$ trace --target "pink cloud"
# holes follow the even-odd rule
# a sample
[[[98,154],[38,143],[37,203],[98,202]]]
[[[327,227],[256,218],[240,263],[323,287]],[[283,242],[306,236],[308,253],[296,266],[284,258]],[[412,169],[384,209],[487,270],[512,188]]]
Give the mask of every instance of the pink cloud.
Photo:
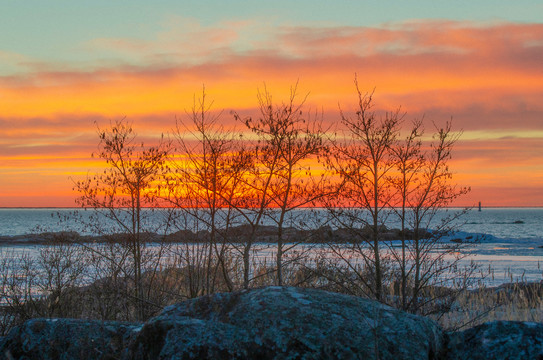
[[[465,130],[465,138],[458,143],[454,160],[455,167],[464,174],[468,174],[477,186],[499,187],[500,183],[519,185],[518,177],[529,187],[536,186],[543,162],[541,135],[543,120],[543,24],[475,23],[440,21],[390,24],[379,27],[284,27],[275,32],[259,28],[256,23],[220,24],[209,27],[189,22],[180,25],[173,22],[151,40],[115,39],[99,39],[88,45],[119,53],[118,62],[101,62],[81,69],[75,64],[62,71],[54,64],[35,63],[26,67],[31,71],[0,77],[0,156],[16,168],[26,166],[20,158],[45,155],[80,159],[94,150],[97,143],[93,120],[105,125],[110,120],[127,116],[147,141],[174,128],[175,115],[183,118],[192,104],[193,94],[200,92],[203,83],[215,100],[215,110],[225,109],[221,121],[232,127],[231,109],[246,115],[255,114],[256,89],[265,82],[278,99],[286,95],[290,86],[299,79],[301,93],[310,92],[307,106],[324,112],[325,122],[338,123],[338,103],[348,112],[356,105],[353,80],[355,71],[363,90],[376,89],[375,98],[377,110],[393,109],[401,105],[408,114],[407,119],[424,116],[430,121],[442,122],[453,118],[454,128]],[[254,40],[247,31],[259,31]]]

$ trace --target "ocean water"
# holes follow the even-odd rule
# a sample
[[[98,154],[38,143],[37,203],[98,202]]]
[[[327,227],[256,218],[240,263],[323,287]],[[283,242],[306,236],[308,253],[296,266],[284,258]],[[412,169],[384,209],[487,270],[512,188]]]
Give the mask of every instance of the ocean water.
[[[461,218],[461,227],[462,231],[474,233],[484,233],[502,239],[517,239],[526,240],[543,241],[543,208],[488,208],[481,211],[473,210],[469,211],[465,216]]]
[[[459,232],[450,235],[450,239],[460,239],[464,241],[480,240],[465,250],[467,257],[462,261],[466,264],[471,261],[478,263],[482,269],[491,269],[491,274],[487,278],[487,284],[494,285],[514,281],[543,281],[543,208],[483,208],[482,211],[470,210],[457,221]],[[75,222],[62,220],[76,209],[0,209],[0,236],[15,236],[33,233],[73,230],[82,233],[89,233]],[[151,214],[149,221],[158,220],[165,214],[161,211]],[[92,211],[80,211],[83,218],[91,215]],[[4,243],[3,248],[10,247],[9,243]],[[396,225],[392,223],[391,228]]]
[[[497,238],[501,240],[543,242],[543,208],[485,208],[481,211],[470,210],[456,221],[461,232],[489,235],[489,239]],[[68,229],[77,231],[86,232],[76,222],[63,220],[74,211],[78,211],[83,217],[89,217],[93,211],[81,211],[81,209],[21,208],[0,208],[0,236],[12,236],[23,235],[31,233],[64,231]],[[158,213],[151,216],[158,220],[162,214]],[[398,226],[393,222],[391,226]],[[457,209],[453,209],[448,212],[453,212]]]

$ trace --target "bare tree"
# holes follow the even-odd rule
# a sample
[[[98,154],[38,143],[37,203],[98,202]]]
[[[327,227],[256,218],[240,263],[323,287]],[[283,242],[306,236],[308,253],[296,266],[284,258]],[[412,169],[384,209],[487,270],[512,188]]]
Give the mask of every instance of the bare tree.
[[[277,250],[276,257],[277,285],[283,285],[283,255],[297,245],[295,244],[285,248],[285,224],[289,215],[295,210],[313,203],[325,195],[323,188],[324,179],[316,177],[312,171],[310,161],[323,152],[324,146],[324,133],[319,122],[303,109],[307,96],[297,102],[297,83],[291,88],[289,101],[274,105],[272,96],[265,86],[262,92],[258,92],[259,105],[261,116],[255,119],[249,118],[245,123],[248,129],[257,135],[260,153],[258,165],[266,169],[269,182],[267,194],[261,193],[263,197],[268,196],[270,206],[277,210],[267,214],[277,226]]]
[[[359,254],[365,264],[364,270],[369,273],[359,274],[359,278],[366,286],[371,296],[383,301],[383,268],[380,235],[389,214],[385,209],[390,203],[393,194],[387,177],[393,165],[390,150],[396,139],[402,117],[399,110],[379,116],[373,109],[373,93],[362,94],[355,77],[355,85],[358,96],[358,108],[354,116],[349,116],[341,111],[342,124],[346,128],[345,141],[335,142],[333,154],[327,158],[328,167],[340,177],[338,192],[339,201],[331,202],[328,206],[330,213],[339,226],[351,230],[352,235],[358,242],[353,250]],[[359,272],[358,268],[352,267],[352,271]]]
[[[108,129],[97,129],[100,140],[98,153],[94,155],[105,161],[107,165],[103,172],[76,182],[75,189],[81,194],[77,201],[81,207],[94,209],[93,225],[99,233],[109,236],[110,240],[122,242],[129,250],[131,269],[123,268],[127,276],[133,278],[133,297],[136,302],[136,319],[144,319],[146,315],[146,295],[143,283],[144,262],[146,258],[144,251],[147,243],[152,239],[153,230],[157,230],[150,218],[154,209],[158,206],[156,192],[156,187],[166,169],[166,162],[170,150],[169,145],[162,137],[155,146],[145,146],[143,142],[138,143],[131,125],[123,119],[112,123]]]
[[[248,233],[243,235],[242,259],[243,263],[243,288],[248,288],[251,280],[251,252],[256,241],[258,231],[263,221],[266,217],[266,213],[270,211],[272,200],[270,194],[272,183],[279,165],[279,148],[266,148],[257,143],[255,146],[247,150],[247,164],[244,168],[239,196],[233,198],[227,204],[234,209],[248,228]],[[235,112],[234,117],[245,124],[248,129],[257,129],[252,117],[243,119]],[[267,117],[266,109],[261,109],[261,119]],[[258,123],[264,120],[257,120]]]
[[[41,304],[43,309],[39,315],[46,317],[72,317],[79,316],[78,311],[82,308],[74,309],[75,301],[72,300],[78,287],[82,285],[89,265],[85,260],[85,253],[82,248],[57,238],[53,243],[48,244],[40,249],[36,261],[36,269],[39,275],[36,280],[36,291],[40,293],[41,297]]]
[[[346,291],[359,291],[364,295],[397,305],[406,310],[423,313],[431,312],[446,302],[444,298],[451,299],[452,291],[440,290],[448,278],[461,278],[475,269],[471,266],[460,270],[457,265],[462,256],[458,250],[462,245],[442,241],[444,235],[456,229],[458,217],[464,212],[447,212],[446,208],[457,198],[470,189],[455,186],[448,165],[452,149],[461,134],[452,132],[451,123],[447,122],[444,128],[437,129],[432,141],[425,145],[423,120],[415,120],[407,130],[407,136],[401,140],[399,135],[404,115],[398,110],[378,116],[372,109],[372,94],[362,94],[355,79],[359,102],[358,110],[355,117],[348,117],[342,111],[342,123],[347,130],[343,141],[335,141],[335,155],[328,156],[327,165],[339,176],[338,196],[329,201],[328,209],[337,226],[349,234],[346,244],[339,244],[333,239],[329,247],[343,265],[334,265],[343,276],[332,280]],[[390,228],[398,219],[400,228],[398,232]],[[348,281],[356,281],[361,287],[354,286]],[[397,240],[401,240],[401,246],[397,247]]]
[[[452,181],[452,174],[447,166],[454,145],[461,133],[452,133],[451,122],[447,122],[443,128],[437,128],[432,142],[426,150],[422,148],[421,138],[423,133],[422,122],[418,121],[414,123],[411,133],[404,141],[393,148],[399,179],[395,183],[398,190],[400,202],[397,213],[401,221],[402,244],[401,269],[401,296],[403,309],[418,312],[425,303],[418,300],[424,290],[439,282],[443,274],[454,268],[461,257],[460,244],[443,244],[440,240],[443,235],[455,229],[455,221],[464,211],[454,212],[449,215],[443,215],[445,209],[457,198],[467,193],[469,188],[456,186]],[[410,230],[410,246],[406,242],[406,233]],[[412,281],[410,295],[407,294],[407,286]],[[434,298],[428,297],[431,303]]]
[[[236,209],[250,229],[245,239],[243,251],[244,276],[243,287],[248,288],[250,280],[250,253],[260,228],[264,220],[270,220],[277,225],[276,284],[283,285],[283,256],[294,246],[284,247],[285,236],[284,232],[288,214],[294,210],[312,203],[323,195],[315,191],[322,182],[314,181],[308,160],[320,153],[323,147],[323,132],[317,122],[304,114],[303,107],[307,96],[297,102],[297,84],[291,88],[289,101],[274,105],[272,97],[265,86],[263,90],[257,92],[260,114],[256,117],[241,118],[238,114],[234,113],[235,118],[245,124],[246,128],[256,135],[252,148],[245,152],[248,158],[245,174],[241,177],[243,184],[242,198],[236,198],[236,202],[228,201],[229,205]]]
[[[414,191],[416,191],[417,183],[424,164],[425,159],[421,149],[422,145],[423,125],[422,120],[415,120],[412,125],[411,129],[406,137],[403,141],[398,141],[391,149],[394,159],[395,167],[400,176],[390,177],[390,180],[397,191],[399,200],[393,208],[400,219],[401,255],[396,256],[400,269],[400,289],[401,305],[402,309],[407,309],[407,303],[408,268],[407,237],[408,228],[407,219],[407,213],[411,204],[409,202]],[[392,251],[393,255],[397,255],[396,251]]]
[[[188,114],[189,119],[188,123],[178,120],[175,133],[179,147],[178,152],[179,159],[175,163],[175,171],[169,179],[168,196],[170,203],[190,217],[195,225],[202,224],[201,230],[208,231],[208,237],[201,245],[201,252],[205,249],[207,253],[202,255],[205,260],[205,282],[204,293],[214,293],[218,270],[229,291],[233,290],[234,285],[230,276],[226,260],[230,247],[228,235],[235,213],[230,205],[235,203],[235,197],[241,182],[241,172],[249,160],[234,133],[226,130],[219,123],[221,112],[215,115],[211,111],[214,102],[207,102],[205,88],[203,88],[201,97],[195,98],[192,110]],[[183,220],[182,225],[187,226],[187,222]],[[185,260],[190,261],[189,255]]]
[[[14,327],[20,325],[25,321],[36,316],[38,308],[35,291],[39,276],[36,265],[36,262],[29,252],[18,253],[12,250],[8,250],[0,249],[0,299],[1,306],[0,319],[0,334],[4,336]]]

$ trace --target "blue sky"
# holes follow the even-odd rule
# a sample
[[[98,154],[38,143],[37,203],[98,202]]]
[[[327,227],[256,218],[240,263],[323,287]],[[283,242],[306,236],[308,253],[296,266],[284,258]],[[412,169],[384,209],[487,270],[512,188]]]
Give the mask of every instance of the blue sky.
[[[59,1],[28,0],[24,1],[3,1],[0,17],[0,74],[6,75],[28,70],[17,65],[17,56],[22,56],[26,60],[18,62],[38,62],[68,64],[88,63],[95,61],[131,61],[130,56],[88,46],[92,40],[107,38],[135,39],[153,41],[157,34],[168,30],[172,22],[192,24],[196,23],[204,27],[229,25],[224,22],[252,21],[268,29],[278,26],[378,26],[383,24],[428,19],[450,19],[459,21],[496,22],[540,22],[543,6],[541,1],[371,1],[287,1],[283,0],[267,1],[122,1]]]

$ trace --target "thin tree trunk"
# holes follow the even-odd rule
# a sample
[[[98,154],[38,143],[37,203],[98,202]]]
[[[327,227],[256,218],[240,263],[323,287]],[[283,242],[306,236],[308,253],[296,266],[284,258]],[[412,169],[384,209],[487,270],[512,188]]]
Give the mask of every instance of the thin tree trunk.
[[[282,223],[281,223],[278,228],[277,250],[276,264],[277,268],[277,285],[282,287],[283,283],[282,264],[283,246],[283,242],[282,233],[283,235]]]
[[[374,160],[374,198],[373,221],[373,247],[375,262],[375,296],[378,301],[382,301],[382,272],[380,259],[379,236],[379,208],[378,169],[378,163]]]
[[[406,274],[406,231],[405,227],[406,207],[406,199],[407,195],[406,190],[406,171],[404,166],[402,173],[403,175],[402,203],[401,227],[402,241],[402,248],[401,271],[401,293],[402,309],[406,311],[406,306],[407,302],[406,295],[407,282],[408,280]]]
[[[249,287],[250,273],[249,274],[250,260],[250,253],[252,242],[252,238],[255,235],[251,235],[251,239],[247,242],[244,248],[243,255],[244,272],[243,281],[243,287],[244,289],[248,289]]]

